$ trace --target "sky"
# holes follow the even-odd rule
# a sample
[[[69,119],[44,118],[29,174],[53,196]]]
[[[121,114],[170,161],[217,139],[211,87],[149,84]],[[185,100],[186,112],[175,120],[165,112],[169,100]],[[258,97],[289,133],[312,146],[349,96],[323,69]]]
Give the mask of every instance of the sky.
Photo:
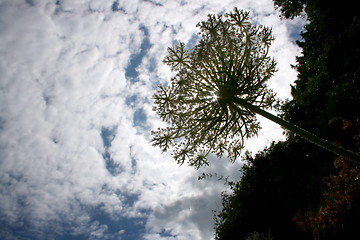
[[[214,231],[213,210],[221,210],[221,192],[227,190],[227,186],[215,177],[197,180],[204,173],[228,177],[232,181],[240,178],[241,158],[234,163],[210,156],[210,166],[198,170],[184,165],[180,167],[171,157],[171,153],[161,153],[159,149],[151,145],[151,130],[163,124],[152,110],[152,97],[158,84],[168,82],[174,74],[162,62],[167,48],[178,41],[182,41],[192,46],[198,41],[196,23],[207,18],[207,14],[217,14],[230,11],[235,7],[251,11],[251,22],[272,27],[275,40],[270,51],[278,63],[278,71],[268,84],[282,100],[290,97],[290,85],[296,78],[296,73],[291,67],[300,52],[295,42],[304,23],[302,19],[281,20],[271,0],[81,0],[0,0],[0,233],[0,239],[97,239],[150,240],[181,239],[204,240],[213,239]],[[258,137],[247,140],[246,149],[255,153],[276,140],[284,139],[281,128],[260,118],[263,128]]]

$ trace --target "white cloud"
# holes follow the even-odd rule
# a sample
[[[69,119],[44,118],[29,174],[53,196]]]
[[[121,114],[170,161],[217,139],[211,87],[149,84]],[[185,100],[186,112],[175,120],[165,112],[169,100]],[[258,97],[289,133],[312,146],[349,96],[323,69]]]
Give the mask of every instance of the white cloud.
[[[254,1],[114,1],[74,1],[66,0],[49,2],[45,1],[0,1],[0,132],[0,222],[6,223],[0,230],[0,235],[20,235],[35,239],[81,234],[91,239],[116,239],[120,236],[125,238],[136,228],[145,239],[189,239],[210,239],[213,233],[211,210],[219,208],[221,191],[227,188],[215,178],[198,181],[197,176],[204,172],[239,178],[240,163],[230,164],[224,159],[220,161],[214,158],[210,167],[199,171],[186,166],[179,167],[171,158],[169,153],[162,154],[150,144],[150,130],[161,123],[151,110],[151,97],[158,82],[167,82],[172,74],[161,62],[167,47],[177,40],[188,42],[197,31],[195,26],[198,21],[205,19],[207,14],[229,11],[235,6],[256,10],[256,20],[272,26],[276,39],[272,52],[279,61],[279,72],[271,86],[280,91],[279,96],[286,97],[289,93],[289,83],[294,80],[295,73],[289,67],[298,51],[290,38],[289,23],[279,21],[271,0],[264,0],[254,5]],[[264,128],[264,134],[249,145],[251,149],[257,150],[270,141],[267,133],[275,126]],[[116,228],[103,219],[94,217],[94,210],[106,215],[120,226]],[[113,137],[106,147],[102,138],[102,129],[111,129]],[[127,69],[134,68],[136,81],[126,77]],[[136,125],[133,118],[141,110],[142,125]],[[109,164],[117,165],[119,171],[109,172]],[[135,225],[136,219],[143,219],[146,223]],[[129,66],[137,57],[139,61],[136,66]],[[282,132],[276,129],[271,134],[280,136]],[[52,237],[46,226],[55,229]],[[150,42],[149,46],[143,46],[144,39]],[[130,217],[128,225],[123,221]],[[141,225],[147,232],[140,231]]]

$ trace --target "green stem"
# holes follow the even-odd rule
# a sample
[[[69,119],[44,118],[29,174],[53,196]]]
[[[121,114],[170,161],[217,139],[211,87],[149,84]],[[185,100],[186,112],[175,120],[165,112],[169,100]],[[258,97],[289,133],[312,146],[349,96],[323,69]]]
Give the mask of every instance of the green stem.
[[[268,112],[263,110],[260,108],[249,103],[245,100],[238,98],[234,98],[234,103],[238,104],[243,107],[270,120],[291,131],[298,135],[319,146],[338,155],[354,161],[360,164],[360,156],[354,153],[336,145],[315,135],[305,130],[286,121]]]

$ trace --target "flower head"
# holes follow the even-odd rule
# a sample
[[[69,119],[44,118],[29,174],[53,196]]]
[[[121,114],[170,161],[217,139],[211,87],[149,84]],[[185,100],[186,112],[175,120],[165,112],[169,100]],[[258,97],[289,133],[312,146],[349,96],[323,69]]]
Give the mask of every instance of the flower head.
[[[226,152],[230,160],[235,160],[244,144],[244,139],[248,138],[257,134],[260,127],[253,112],[234,103],[235,98],[244,100],[253,105],[263,108],[271,107],[275,100],[274,94],[266,87],[266,81],[276,72],[276,62],[268,56],[269,47],[273,39],[270,28],[262,26],[253,26],[249,21],[249,13],[234,8],[234,12],[223,15],[209,15],[207,21],[199,22],[201,40],[191,51],[185,47],[184,42],[168,50],[169,54],[163,61],[178,73],[171,79],[171,83],[167,86],[160,86],[154,96],[154,109],[163,121],[169,123],[170,127],[153,131],[153,143],[165,150],[174,145],[173,156],[182,165],[186,160],[191,165],[198,167],[207,164],[206,155],[213,153],[220,157]]]

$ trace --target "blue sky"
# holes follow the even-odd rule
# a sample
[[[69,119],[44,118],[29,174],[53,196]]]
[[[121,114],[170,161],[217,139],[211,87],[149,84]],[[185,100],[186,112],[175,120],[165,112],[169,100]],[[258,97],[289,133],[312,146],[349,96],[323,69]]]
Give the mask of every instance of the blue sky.
[[[178,239],[208,240],[214,237],[212,210],[221,209],[221,192],[228,189],[222,182],[210,177],[200,181],[197,177],[204,173],[215,173],[235,179],[240,177],[241,160],[231,164],[225,159],[210,158],[210,166],[197,170],[187,166],[178,166],[169,153],[162,153],[151,145],[151,130],[164,125],[152,111],[152,96],[158,83],[167,83],[173,74],[162,62],[167,47],[179,41],[192,45],[197,44],[196,23],[205,19],[208,13],[224,13],[236,7],[250,11],[253,22],[271,26],[276,39],[270,53],[277,59],[279,70],[269,84],[282,100],[290,96],[290,85],[297,77],[290,65],[295,63],[295,56],[300,54],[295,42],[304,20],[282,21],[271,0],[254,1],[250,0],[206,0],[200,1],[154,0],[80,0],[76,1],[64,0],[0,0],[0,222],[0,239],[147,239],[151,240]],[[255,152],[275,140],[282,139],[282,129],[260,118],[263,128],[258,137],[249,140],[246,145],[248,150]]]

